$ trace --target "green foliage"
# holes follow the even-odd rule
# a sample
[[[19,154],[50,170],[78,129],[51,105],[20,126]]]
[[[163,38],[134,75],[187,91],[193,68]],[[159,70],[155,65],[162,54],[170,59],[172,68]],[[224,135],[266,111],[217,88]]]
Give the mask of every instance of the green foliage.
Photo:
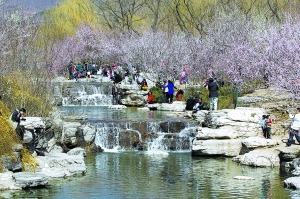
[[[1,165],[2,160],[1,157],[4,155],[8,155],[12,157],[14,157],[13,152],[13,147],[17,142],[18,144],[19,140],[14,130],[10,121],[9,120],[10,114],[9,109],[5,106],[3,102],[0,101],[0,112],[1,110],[0,117],[0,123],[1,129],[0,127],[0,172],[3,172],[2,163]]]
[[[4,77],[5,76],[0,77],[0,84],[3,86],[0,88],[0,92],[2,94],[3,101],[8,108],[11,112],[16,109],[23,107],[26,108],[27,112],[26,114],[32,116],[42,116],[44,117],[49,115],[49,110],[52,110],[51,98],[49,88],[45,82],[30,81],[35,78],[26,76],[26,73],[21,74],[17,70],[15,73],[11,73],[10,76]]]
[[[86,23],[94,27],[97,23],[97,15],[93,13],[92,7],[93,3],[88,0],[84,1],[78,0],[66,0],[55,7],[51,9],[47,10],[43,13],[44,20],[41,26],[39,31],[40,35],[39,45],[48,44],[47,40],[53,41],[58,40],[65,38],[65,36],[74,35],[77,29],[81,24]]]
[[[229,84],[225,84],[224,86],[219,89],[218,105],[218,109],[226,109],[233,108],[233,90],[231,85]],[[209,91],[203,86],[199,86],[201,87],[192,87],[188,88],[184,91],[183,100],[184,101],[185,101],[191,96],[196,97],[200,97],[202,98],[204,102],[206,102],[209,107]]]
[[[164,96],[163,91],[161,86],[157,85],[157,86],[151,88],[150,90],[153,94],[155,98],[155,102],[156,101],[159,103],[163,103],[164,101]]]
[[[255,89],[266,86],[264,84],[264,83],[263,79],[258,79],[256,80],[251,80],[247,82],[247,81],[244,82],[242,86],[239,87],[239,95],[247,94],[248,93],[252,93]]]

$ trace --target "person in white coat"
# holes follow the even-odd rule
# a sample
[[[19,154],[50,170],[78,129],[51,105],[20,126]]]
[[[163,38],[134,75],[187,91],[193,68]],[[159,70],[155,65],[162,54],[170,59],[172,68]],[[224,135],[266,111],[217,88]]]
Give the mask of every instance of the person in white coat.
[[[295,137],[299,144],[300,144],[300,138],[299,134],[300,124],[300,108],[297,108],[296,113],[297,114],[289,114],[289,116],[292,120],[292,123],[290,129],[290,133],[288,141],[286,145],[286,147],[290,147],[293,141],[293,139],[294,135]]]

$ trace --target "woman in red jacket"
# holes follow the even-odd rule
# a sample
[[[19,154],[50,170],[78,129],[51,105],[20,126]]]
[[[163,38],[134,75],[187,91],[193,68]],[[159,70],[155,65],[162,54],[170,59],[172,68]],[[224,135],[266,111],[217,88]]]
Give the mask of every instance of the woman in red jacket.
[[[148,93],[148,99],[147,100],[148,104],[152,104],[155,103],[155,99],[153,94],[150,90]]]

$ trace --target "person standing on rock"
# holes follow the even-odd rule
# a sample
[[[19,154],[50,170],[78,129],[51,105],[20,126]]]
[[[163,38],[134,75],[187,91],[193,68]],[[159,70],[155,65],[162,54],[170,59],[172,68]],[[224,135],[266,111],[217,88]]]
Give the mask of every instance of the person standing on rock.
[[[164,80],[164,84],[162,88],[164,97],[164,103],[168,103],[168,91],[169,91],[167,86],[168,84],[166,80]]]
[[[266,126],[266,122],[267,120],[266,115],[262,115],[262,122],[261,123],[263,135],[266,139],[267,137],[267,133],[266,128],[267,130]]]
[[[271,126],[274,121],[274,119],[270,117],[272,116],[268,115],[266,117],[267,121],[266,119],[266,125],[265,123],[266,127],[266,133],[267,137],[265,138],[270,139],[271,139]]]
[[[297,108],[296,113],[297,114],[289,114],[289,116],[292,120],[292,123],[290,129],[290,133],[288,141],[286,145],[286,147],[290,147],[292,143],[294,135],[296,138],[296,139],[300,145],[300,138],[299,134],[300,124],[300,108]]]
[[[218,91],[219,87],[217,83],[215,82],[213,78],[210,78],[209,81],[208,85],[209,95],[210,105],[209,109],[210,111],[215,110],[217,110],[218,96]]]
[[[113,101],[113,105],[118,105],[118,89],[115,81],[114,84],[112,88]]]
[[[173,102],[174,92],[174,88],[177,89],[176,85],[175,87],[172,81],[170,80],[168,80],[168,84],[165,86],[164,87],[164,88],[168,88],[168,100],[169,104],[172,104]]]

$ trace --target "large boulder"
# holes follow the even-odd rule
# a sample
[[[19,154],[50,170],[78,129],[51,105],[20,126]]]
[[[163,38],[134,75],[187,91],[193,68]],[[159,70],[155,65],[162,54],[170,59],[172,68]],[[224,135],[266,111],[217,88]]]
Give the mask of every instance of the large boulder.
[[[83,154],[75,155],[70,155],[63,153],[58,153],[54,154],[54,153],[48,156],[40,156],[36,157],[38,164],[36,171],[39,173],[44,174],[47,176],[55,178],[63,178],[75,175],[84,175],[86,172],[86,168]]]
[[[8,172],[0,173],[0,190],[19,190],[23,188],[21,187],[16,185],[15,180],[14,181],[12,174],[13,176],[13,172],[9,172],[11,171]]]
[[[15,144],[13,147],[13,154],[11,155],[5,155],[1,156],[1,165],[2,169],[7,171],[7,170],[15,172],[18,171],[22,171],[21,153],[22,148],[23,150],[23,145],[19,144]]]
[[[295,189],[300,189],[300,177],[291,177],[285,180],[284,181],[284,186],[288,188]]]
[[[77,136],[83,132],[79,130],[79,127],[81,127],[81,123],[77,122],[64,122],[63,125],[62,134],[62,138],[61,142],[68,148],[71,149],[76,147],[79,146],[79,142],[81,142],[80,137],[81,136]]]
[[[240,156],[238,156],[232,160],[239,162],[240,164],[257,167],[275,167],[280,166],[279,151],[273,150],[274,151],[258,150],[253,150],[255,151],[250,151],[250,152]]]
[[[217,139],[211,140],[197,140],[197,139],[193,141],[192,154],[196,156],[224,156],[233,157],[239,155],[242,147],[241,142],[241,140],[237,139],[229,139],[215,140]]]
[[[18,187],[25,188],[39,187],[42,186],[46,186],[48,183],[49,177],[45,175],[40,173],[26,172],[18,172],[20,173],[15,173],[12,175],[16,183],[17,188]]]
[[[249,149],[260,148],[266,148],[266,147],[268,148],[273,147],[280,144],[278,142],[277,140],[267,139],[260,137],[248,137],[250,138],[245,138],[242,142],[243,146],[244,146]]]
[[[184,112],[185,110],[186,103],[182,101],[175,101],[171,104],[167,103],[163,103],[149,104],[147,106],[148,108],[153,110],[153,109],[157,110],[166,111],[171,111]]]

